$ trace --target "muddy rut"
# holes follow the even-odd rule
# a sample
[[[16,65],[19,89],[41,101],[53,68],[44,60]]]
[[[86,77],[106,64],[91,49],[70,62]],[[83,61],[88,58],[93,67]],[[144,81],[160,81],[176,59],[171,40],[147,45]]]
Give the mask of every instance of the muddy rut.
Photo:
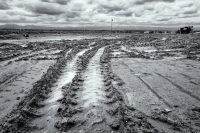
[[[102,74],[101,71],[100,57],[101,57],[104,51],[105,47],[103,47],[98,50],[96,54],[92,57],[89,63],[85,72],[81,73],[82,76],[81,76],[84,80],[82,84],[81,89],[76,93],[77,97],[77,108],[81,109],[81,112],[76,114],[77,115],[73,116],[75,119],[79,119],[83,121],[82,125],[79,125],[75,126],[67,131],[70,132],[108,132],[111,130],[109,126],[110,125],[105,124],[109,117],[108,113],[105,111],[109,108],[106,103],[107,99],[105,90],[105,86],[103,80],[104,79]]]
[[[11,113],[7,114],[0,124],[0,131],[3,133],[25,133],[64,133],[62,132],[71,133],[154,133],[177,132],[190,133],[195,132],[191,127],[190,123],[187,123],[180,118],[170,110],[166,110],[173,108],[172,104],[161,94],[153,87],[149,85],[147,76],[152,75],[147,73],[134,73],[135,69],[131,69],[132,64],[128,64],[122,59],[120,64],[115,64],[115,66],[121,65],[120,68],[125,70],[117,75],[115,68],[111,61],[112,57],[117,57],[112,53],[117,51],[115,47],[117,46],[121,49],[120,53],[123,52],[122,57],[132,57],[128,54],[133,54],[134,58],[138,57],[141,55],[135,54],[128,49],[128,47],[122,46],[112,40],[97,40],[91,45],[83,45],[82,43],[67,47],[61,52],[59,57],[55,62],[55,64],[50,66],[47,70],[47,72],[43,74],[42,78],[33,84],[33,88],[27,93],[27,95],[21,98],[19,104],[14,107]],[[146,102],[155,104],[157,103],[163,105],[164,111],[156,107],[153,111],[149,110],[149,112],[140,109],[135,103],[140,103],[141,100],[143,103],[139,105],[145,106]],[[169,79],[161,75],[158,71],[155,75],[166,80],[185,93],[190,94]],[[130,96],[134,94],[134,92],[138,91],[137,96],[139,98],[132,100]],[[145,101],[145,102],[142,101],[144,97],[148,97],[152,96],[153,98]],[[192,110],[199,111],[199,107]],[[141,84],[145,86],[142,91]],[[138,64],[136,60],[133,64]],[[131,82],[130,87],[127,82]],[[195,99],[195,95],[190,95]],[[163,130],[163,128],[168,129],[170,130]],[[127,90],[127,86],[131,89]],[[144,55],[142,58],[146,58]]]
[[[45,107],[39,110],[42,114],[46,114],[45,115],[33,121],[32,124],[36,125],[40,125],[41,130],[37,130],[33,132],[35,132],[53,133],[56,132],[54,125],[56,121],[60,120],[60,118],[56,116],[56,114],[59,107],[60,109],[61,104],[57,101],[62,98],[63,98],[62,89],[62,87],[72,81],[72,80],[76,74],[76,69],[75,64],[78,58],[78,56],[80,56],[87,50],[83,50],[77,54],[76,55],[71,61],[67,62],[66,67],[62,70],[61,75],[58,79],[57,81],[52,88],[51,87],[52,92],[47,100],[44,101]],[[66,58],[67,56],[67,54],[72,51],[70,51],[66,54]],[[30,131],[32,132],[34,131]]]
[[[9,132],[13,133],[17,132],[50,133],[60,132],[77,133],[118,133],[145,132],[157,133],[159,131],[152,126],[147,120],[147,116],[143,113],[128,105],[125,101],[125,99],[119,90],[124,83],[118,76],[113,73],[110,64],[110,52],[111,46],[107,46],[106,42],[101,45],[97,45],[87,50],[83,50],[75,48],[65,50],[61,59],[57,61],[55,65],[50,67],[42,79],[35,83],[34,87],[26,97],[19,103],[18,107],[9,114],[6,117],[0,126],[1,130],[6,133]]]
[[[90,50],[85,53],[80,59],[77,64],[78,68],[77,73],[72,82],[63,87],[64,94],[64,98],[60,102],[63,106],[57,110],[57,115],[63,118],[57,122],[56,122],[55,126],[60,132],[77,133],[124,133],[145,131],[158,132],[151,124],[147,122],[147,117],[142,113],[131,107],[125,103],[123,95],[114,87],[113,82],[115,82],[119,88],[123,83],[117,76],[113,73],[109,64],[109,46],[101,48],[97,46]]]

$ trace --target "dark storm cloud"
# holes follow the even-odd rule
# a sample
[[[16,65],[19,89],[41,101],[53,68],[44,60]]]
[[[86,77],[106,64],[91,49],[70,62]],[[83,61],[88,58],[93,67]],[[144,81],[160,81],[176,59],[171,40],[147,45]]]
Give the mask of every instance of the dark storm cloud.
[[[64,16],[68,19],[69,18],[73,18],[80,17],[80,14],[77,12],[67,12],[67,14],[66,12]]]
[[[0,5],[0,10],[9,10],[10,8],[8,4],[4,2],[1,2]]]
[[[5,23],[37,23],[37,20],[31,21],[29,20],[25,17],[21,17],[17,18],[4,18],[0,19],[0,22]]]
[[[141,17],[143,14],[143,12],[134,12],[134,16],[137,17]]]
[[[138,0],[134,2],[134,4],[139,5],[144,5],[145,3],[154,2],[168,2],[169,3],[177,1],[175,0]]]
[[[182,8],[192,7],[194,4],[195,3],[186,3],[182,5],[179,6]]]
[[[66,5],[71,1],[69,0],[41,0],[39,1],[50,3],[56,3],[62,5]]]
[[[41,14],[27,14],[23,12],[24,13],[21,12],[9,11],[8,10],[7,15],[12,16],[19,16],[23,17],[21,16],[34,17],[32,18],[37,17],[41,16]]]
[[[43,2],[49,2],[50,4],[50,1],[48,0],[40,0]]]
[[[124,7],[119,5],[112,5],[100,4],[98,8],[98,12],[101,13],[108,13],[117,11],[121,11],[124,10]]]
[[[65,5],[69,2],[71,1],[69,0],[54,0],[56,4],[57,3],[61,5]]]
[[[133,12],[125,11],[127,12],[120,12],[115,15],[117,15],[121,16],[130,17],[133,15]]]
[[[88,25],[92,24],[97,25],[110,25],[111,18],[113,18],[117,27],[119,23],[119,25],[129,26],[130,25],[146,25],[161,24],[159,25],[170,24],[179,25],[179,23],[193,22],[200,22],[200,11],[198,11],[200,4],[199,0],[125,0],[127,1],[119,0],[0,0],[0,24],[7,23],[18,23],[23,25],[27,23],[47,24],[53,26],[58,24],[61,25],[82,26],[82,24]]]
[[[157,19],[157,21],[168,21],[172,19],[173,18],[159,18],[161,19]]]
[[[182,13],[186,14],[194,14],[198,12],[198,10],[187,10]]]
[[[52,6],[48,5],[49,6],[45,5],[37,5],[33,6],[28,6],[28,10],[29,10],[34,13],[39,14],[55,15],[59,15],[64,13],[64,11],[62,9],[56,8]]]
[[[199,15],[195,15],[191,14],[193,15],[189,14],[190,15],[186,14],[178,17],[181,18],[190,18],[199,17]]]

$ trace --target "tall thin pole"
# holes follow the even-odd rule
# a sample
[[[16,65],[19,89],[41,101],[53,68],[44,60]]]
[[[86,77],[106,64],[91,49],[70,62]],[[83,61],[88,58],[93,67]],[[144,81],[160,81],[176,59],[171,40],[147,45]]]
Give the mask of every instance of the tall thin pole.
[[[112,25],[113,19],[111,19],[111,35],[112,33]]]

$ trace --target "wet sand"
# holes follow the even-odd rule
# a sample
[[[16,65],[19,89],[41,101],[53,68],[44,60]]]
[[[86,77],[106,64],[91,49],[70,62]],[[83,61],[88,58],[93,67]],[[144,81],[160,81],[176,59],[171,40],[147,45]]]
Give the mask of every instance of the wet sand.
[[[200,121],[200,99],[199,95],[200,75],[199,51],[198,36],[186,35],[135,35],[124,38],[113,39],[103,38],[94,39],[68,41],[64,40],[51,43],[45,42],[37,42],[24,46],[12,44],[5,45],[1,43],[1,52],[3,56],[1,59],[0,84],[1,90],[0,95],[0,99],[2,103],[0,114],[2,121],[0,124],[0,131],[13,133],[16,132],[32,132],[36,133],[43,132],[49,132],[88,133],[92,132],[97,133],[109,132],[114,133],[148,132],[155,133],[191,133],[200,131],[199,125]],[[189,46],[184,40],[190,41],[193,37],[193,43]],[[17,54],[12,53],[17,50]],[[64,36],[62,36],[56,39],[60,39]],[[21,52],[25,54],[18,54]]]

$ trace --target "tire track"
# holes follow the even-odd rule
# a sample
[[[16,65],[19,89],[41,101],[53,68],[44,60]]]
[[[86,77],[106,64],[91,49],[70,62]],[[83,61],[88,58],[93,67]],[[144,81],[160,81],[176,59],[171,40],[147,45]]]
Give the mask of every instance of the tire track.
[[[84,107],[90,106],[90,104],[94,104],[99,102],[98,101],[101,99],[105,99],[100,95],[105,95],[100,88],[104,87],[103,86],[103,77],[100,72],[100,57],[103,52],[104,48],[100,48],[95,55],[90,61],[88,65],[88,68],[86,73],[85,74],[86,77],[84,83],[83,87],[84,87],[83,93],[82,95],[82,99],[85,100]]]
[[[164,63],[164,65],[161,65],[164,67],[168,69],[168,70],[172,70],[170,69],[174,70],[174,69],[178,72],[176,73],[179,74],[188,80],[190,80],[188,81],[195,85],[199,85],[200,83],[200,82],[196,81],[194,82],[193,80],[197,78],[189,76],[185,74],[184,74],[186,67],[177,66],[174,64],[168,63]],[[175,67],[182,68],[182,69],[176,69],[175,68]],[[199,71],[195,70],[197,74],[198,72],[199,74]],[[168,66],[170,67],[165,67]],[[184,69],[183,71],[183,67]],[[193,70],[194,72],[194,69]]]
[[[66,54],[65,57],[67,57],[66,55],[71,56],[72,60],[68,62],[67,62],[66,66],[62,71],[61,75],[58,79],[57,83],[51,88],[52,92],[49,98],[44,101],[45,105],[46,104],[44,108],[40,109],[40,113],[41,111],[45,115],[40,118],[37,119],[32,122],[33,125],[39,124],[40,126],[42,125],[44,129],[34,131],[34,133],[38,133],[42,132],[47,133],[52,133],[57,132],[57,129],[55,129],[54,125],[56,121],[60,120],[60,117],[56,116],[57,111],[61,106],[61,104],[57,101],[64,97],[63,96],[62,87],[71,82],[75,75],[76,75],[76,71],[75,69],[76,64],[75,64],[79,56],[80,56],[87,50],[84,50],[76,54],[75,57],[72,57],[71,54],[69,54],[71,52],[71,50],[66,53]]]
[[[13,74],[10,76],[5,80],[4,80],[2,84],[0,84],[0,91],[3,91],[4,88],[8,86],[20,76],[21,76],[28,71],[23,71],[22,73],[18,74]]]
[[[31,56],[35,56],[35,55],[43,53],[48,51],[49,49],[45,50],[35,51],[27,51],[18,56],[16,56],[7,60],[3,61],[2,61],[0,66],[3,66],[8,65],[9,62],[12,62],[17,60],[21,58],[25,58]]]
[[[199,101],[200,101],[200,98],[188,91],[184,89],[184,88],[177,84],[172,81],[159,73],[155,72],[157,75],[163,78],[168,81],[177,88],[180,89],[178,90],[190,96]]]
[[[138,78],[142,83],[146,85],[146,86],[151,92],[157,96],[157,98],[158,98],[164,102],[168,107],[172,108],[172,106],[164,99],[154,90],[153,91],[153,87],[152,89],[143,79],[140,78],[142,77],[138,77]]]
[[[161,97],[153,88],[150,88],[152,87],[148,85],[141,77],[137,76],[136,76],[148,89],[159,99],[163,101],[169,108],[173,108],[172,107],[163,97],[162,99],[162,95]],[[128,65],[123,62],[122,63],[123,65],[127,67],[134,76],[135,76],[133,73],[134,71],[128,66],[130,65]]]
[[[192,81],[194,80],[195,80],[195,79],[185,74],[181,73],[178,73],[188,79],[189,81],[195,85],[200,85],[200,82],[196,81]]]
[[[117,82],[117,84],[113,85],[115,84],[111,83],[111,87],[112,85],[113,87],[114,92],[119,99],[120,101],[121,107],[119,107],[121,111],[120,115],[118,114],[117,116],[117,110],[113,109],[112,110],[110,114],[111,115],[115,118],[114,123],[116,124],[110,126],[113,128],[115,128],[118,126],[114,125],[117,124],[118,122],[119,131],[120,133],[139,132],[157,132],[153,126],[149,123],[148,122],[146,118],[147,118],[147,116],[133,107],[128,105],[121,91],[118,91],[122,88],[123,84],[121,78],[114,74],[110,65],[109,66],[110,58],[109,53],[112,48],[108,48],[105,52],[108,55],[103,58],[102,59],[105,64],[103,64],[104,71],[105,70],[106,70],[104,74],[109,77],[112,79],[110,80]],[[144,118],[142,123],[137,121],[138,115],[141,116],[142,113]],[[141,127],[137,124],[142,125],[143,129],[137,127]],[[105,77],[105,81],[109,81],[107,77]],[[120,117],[124,120],[120,121]],[[114,130],[115,133],[116,133],[117,130]],[[140,117],[139,119],[141,120],[142,118]],[[148,127],[144,125],[149,125]],[[131,69],[126,69],[129,70]],[[132,69],[131,71],[133,72]],[[136,78],[137,80],[137,77]],[[151,131],[148,131],[149,130]],[[112,133],[113,131],[111,132]]]
[[[192,80],[193,78],[185,74],[181,73],[179,74],[185,77],[189,80]]]
[[[82,84],[82,86],[80,90],[76,92],[77,98],[77,106],[72,107],[75,109],[81,109],[82,111],[76,115],[73,115],[72,119],[76,118],[81,120],[78,121],[84,125],[76,126],[70,129],[69,128],[69,132],[73,132],[73,133],[77,132],[81,132],[85,131],[90,132],[96,132],[100,131],[109,132],[111,130],[107,124],[106,124],[108,116],[106,110],[109,107],[106,103],[107,100],[106,95],[104,88],[103,76],[101,73],[100,57],[101,57],[105,48],[106,47],[103,47],[99,49],[98,50],[88,63],[86,71],[82,72],[81,72],[84,80]]]
[[[103,77],[101,73],[100,57],[103,53],[104,49],[105,48],[100,45],[94,48],[87,51],[81,56],[77,62],[77,75],[73,78],[72,83],[70,83],[63,88],[64,94],[64,98],[60,102],[65,106],[59,110],[58,115],[63,117],[63,119],[55,123],[55,127],[62,131],[75,133],[79,132],[82,133],[89,132],[108,131],[110,130],[108,125],[106,123],[106,112],[105,108],[106,104],[106,98],[103,86],[104,86]],[[68,121],[62,121],[66,119]]]
[[[48,95],[51,94],[52,90],[51,89],[57,81],[60,76],[61,76],[62,72],[62,70],[66,67],[67,63],[73,59],[72,57],[73,57],[82,49],[77,49],[77,47],[74,47],[73,50],[67,58],[65,58],[65,53],[70,49],[65,49],[63,53],[61,58],[57,60],[55,64],[49,67],[46,73],[42,76],[40,80],[37,81],[27,95],[23,97],[15,109],[14,107],[13,110],[8,114],[4,117],[0,123],[0,131],[5,132],[31,132],[36,131],[41,130],[43,129],[42,124],[47,123],[49,122],[45,121],[42,123],[32,124],[33,120],[38,119],[42,117],[47,114],[45,111],[43,115],[40,111],[40,109],[46,106],[45,100],[48,99]]]

